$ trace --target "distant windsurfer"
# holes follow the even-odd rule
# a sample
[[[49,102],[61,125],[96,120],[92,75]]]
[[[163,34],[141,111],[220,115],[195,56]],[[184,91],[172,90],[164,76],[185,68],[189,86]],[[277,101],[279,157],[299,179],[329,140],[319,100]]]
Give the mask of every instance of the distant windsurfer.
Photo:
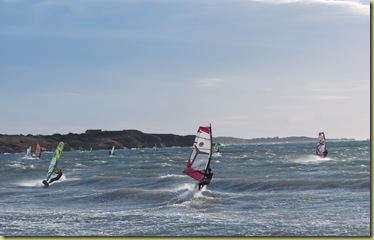
[[[51,183],[60,179],[62,175],[62,170],[58,168],[56,168],[54,172],[56,175],[57,173],[57,176],[49,180],[49,181],[48,183],[45,179],[43,182],[44,185],[48,187],[50,183]]]
[[[113,146],[111,150],[109,150],[109,156],[114,156],[115,155],[114,152],[115,147]]]
[[[211,169],[210,167],[208,168],[206,173],[204,173],[204,178],[200,181],[198,185],[199,189],[200,191],[202,187],[206,185],[210,184],[210,182],[213,176],[213,172],[212,174]]]

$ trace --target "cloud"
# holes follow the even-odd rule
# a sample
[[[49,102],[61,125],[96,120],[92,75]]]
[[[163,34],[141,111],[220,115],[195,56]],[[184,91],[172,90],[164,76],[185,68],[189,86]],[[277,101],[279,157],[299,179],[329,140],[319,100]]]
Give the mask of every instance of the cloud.
[[[314,97],[318,100],[330,100],[334,101],[341,100],[351,99],[353,97],[347,96],[316,96],[318,97]]]
[[[72,92],[67,92],[65,93],[61,93],[62,96],[73,97],[77,96],[81,96],[81,94]]]
[[[361,2],[354,0],[274,0],[252,0],[250,1],[257,2],[262,2],[270,4],[277,4],[275,5],[284,4],[291,4],[295,3],[308,4],[324,4],[345,7],[350,10],[364,15],[370,15],[370,6],[369,4],[365,4]]]
[[[211,87],[215,86],[224,80],[220,78],[206,78],[208,79],[197,80],[196,82],[199,86],[204,87]]]

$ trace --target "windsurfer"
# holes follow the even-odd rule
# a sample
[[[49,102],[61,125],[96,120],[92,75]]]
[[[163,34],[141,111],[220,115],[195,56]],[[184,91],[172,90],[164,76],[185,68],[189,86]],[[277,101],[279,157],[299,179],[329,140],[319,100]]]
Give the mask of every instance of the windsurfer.
[[[211,184],[210,183],[210,182],[213,176],[213,172],[212,174],[211,169],[210,167],[208,168],[206,173],[204,173],[204,177],[199,183],[199,190],[205,185]]]
[[[58,168],[56,168],[54,172],[58,175],[57,176],[53,178],[48,182],[51,183],[55,181],[60,179],[62,175],[62,170]]]
[[[58,175],[57,176],[49,180],[49,181],[48,183],[45,179],[43,182],[43,183],[47,188],[49,185],[49,184],[60,179],[62,175],[62,170],[58,168],[56,168],[54,172]]]

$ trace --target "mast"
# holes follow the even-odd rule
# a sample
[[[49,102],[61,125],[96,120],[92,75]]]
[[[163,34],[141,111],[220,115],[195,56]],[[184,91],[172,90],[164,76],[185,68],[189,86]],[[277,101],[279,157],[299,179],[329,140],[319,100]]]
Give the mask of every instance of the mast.
[[[323,133],[324,139],[325,149],[327,149],[327,143],[325,133]]]
[[[210,140],[210,150],[208,162],[206,167],[205,172],[207,171],[207,170],[210,166],[211,159],[212,153],[212,133],[211,124],[209,124]]]

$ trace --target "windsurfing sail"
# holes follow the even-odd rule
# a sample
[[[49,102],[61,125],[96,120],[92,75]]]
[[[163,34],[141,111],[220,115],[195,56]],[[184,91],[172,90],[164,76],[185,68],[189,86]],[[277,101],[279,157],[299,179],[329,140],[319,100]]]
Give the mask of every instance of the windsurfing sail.
[[[31,146],[30,146],[27,148],[26,157],[30,158],[31,156]]]
[[[218,141],[216,142],[215,143],[213,150],[215,152],[220,152],[220,145],[221,145]]]
[[[46,181],[48,181],[51,176],[55,170],[61,158],[62,152],[64,147],[64,143],[62,142],[61,141],[58,145],[58,146],[55,151],[54,155],[51,160],[48,170],[47,177]]]
[[[324,132],[319,132],[318,137],[318,139],[316,151],[316,155],[320,156],[321,157],[325,157],[327,155],[327,151],[325,135]]]
[[[115,146],[113,146],[110,152],[110,155],[113,156],[114,154]]]
[[[200,181],[204,178],[204,174],[210,166],[211,159],[212,153],[212,135],[211,126],[206,127],[200,126],[198,129],[193,145],[193,148],[190,154],[184,173],[190,177]]]
[[[39,143],[37,144],[36,145],[35,156],[39,158],[41,157],[41,148]]]

